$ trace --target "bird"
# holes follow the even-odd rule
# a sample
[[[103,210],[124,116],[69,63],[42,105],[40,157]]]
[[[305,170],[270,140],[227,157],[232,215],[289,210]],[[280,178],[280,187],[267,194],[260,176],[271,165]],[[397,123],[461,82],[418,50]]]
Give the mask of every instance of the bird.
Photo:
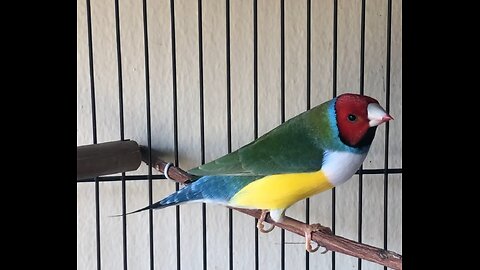
[[[296,202],[333,188],[349,180],[361,166],[367,155],[379,125],[393,119],[381,106],[377,100],[369,96],[350,93],[345,93],[312,108],[290,119],[248,144],[230,153],[188,171],[192,178],[189,184],[156,203],[129,213],[130,214],[150,209],[158,209],[181,204],[198,202],[218,204],[236,208],[261,209],[261,215],[257,223],[257,228],[264,233],[270,232],[275,226],[265,229],[264,222],[268,213],[274,222],[289,221],[285,218],[285,211]],[[305,248],[308,252],[315,252],[319,247],[311,248],[311,232],[329,229],[318,224],[304,224]]]

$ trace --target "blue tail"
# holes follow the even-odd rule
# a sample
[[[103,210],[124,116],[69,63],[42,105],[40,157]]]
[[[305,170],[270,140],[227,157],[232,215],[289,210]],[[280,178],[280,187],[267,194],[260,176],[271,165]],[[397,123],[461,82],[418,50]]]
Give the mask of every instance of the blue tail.
[[[149,206],[124,214],[127,215],[151,209],[159,209],[187,202],[196,201],[205,201],[222,203],[226,203],[242,188],[246,185],[259,178],[258,176],[204,176],[163,199]],[[124,215],[116,215],[120,217]]]
[[[194,194],[191,190],[191,185],[188,185],[163,199],[153,204],[143,208],[127,213],[124,215],[128,215],[140,212],[151,209],[159,209],[179,204],[185,202],[193,200],[201,199],[202,198],[200,193]],[[113,217],[124,216],[122,215],[117,215]]]

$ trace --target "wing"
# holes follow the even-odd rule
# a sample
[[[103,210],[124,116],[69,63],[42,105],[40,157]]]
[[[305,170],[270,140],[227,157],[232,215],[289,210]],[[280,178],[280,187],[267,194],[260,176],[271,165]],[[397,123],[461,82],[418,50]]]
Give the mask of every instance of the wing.
[[[325,151],[319,146],[318,139],[312,133],[307,122],[304,114],[291,119],[253,142],[233,152],[201,166],[190,170],[189,173],[200,176],[209,175],[239,175],[248,176],[293,173],[317,171],[321,169],[324,153]]]

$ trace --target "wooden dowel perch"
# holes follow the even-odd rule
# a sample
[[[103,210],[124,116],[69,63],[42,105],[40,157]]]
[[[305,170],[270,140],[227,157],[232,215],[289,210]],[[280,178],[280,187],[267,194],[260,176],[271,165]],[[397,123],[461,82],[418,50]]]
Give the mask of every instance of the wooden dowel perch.
[[[104,175],[137,170],[141,163],[141,156],[138,144],[134,141],[128,140],[116,141],[80,146],[77,147],[77,180],[91,178]]]
[[[312,232],[312,240],[327,250],[341,253],[369,261],[394,269],[402,270],[402,256],[394,252],[382,249],[350,240],[343,237],[334,235],[322,231]],[[268,215],[265,221],[286,230],[304,237],[304,233],[301,228],[305,223],[286,216],[284,220],[289,220],[288,224],[274,222]],[[170,166],[168,173],[170,178],[183,184],[191,178],[188,173],[174,166]],[[163,173],[163,171],[167,163],[160,159],[159,151],[151,150],[152,167]],[[248,209],[232,208],[233,209],[256,218],[260,218],[261,210],[252,210]],[[144,146],[140,146],[140,150],[142,154],[142,159],[148,166],[149,155],[148,148]]]

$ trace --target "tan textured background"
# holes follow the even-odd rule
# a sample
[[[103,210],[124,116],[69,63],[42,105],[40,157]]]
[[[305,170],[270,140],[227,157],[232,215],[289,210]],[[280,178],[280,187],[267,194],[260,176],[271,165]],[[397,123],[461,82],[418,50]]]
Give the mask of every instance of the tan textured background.
[[[199,165],[201,160],[200,141],[198,39],[197,0],[175,0],[175,15],[177,70],[179,164],[184,170]],[[207,162],[227,153],[227,146],[225,1],[205,0],[203,4],[203,35],[205,114],[205,153]],[[165,160],[173,161],[172,56],[170,14],[170,0],[148,0],[148,22],[151,106],[152,148],[165,152]],[[232,126],[232,151],[254,139],[253,94],[253,1],[232,0],[230,4]],[[98,142],[120,139],[114,0],[91,0]],[[120,15],[125,127],[125,137],[146,145],[145,62],[142,9],[141,0],[120,0]],[[259,136],[280,124],[280,1],[258,0],[258,123]],[[285,111],[287,120],[306,109],[307,50],[306,29],[307,1],[285,0]],[[313,106],[332,98],[333,46],[333,1],[312,0],[311,101]],[[387,0],[368,0],[366,5],[365,56],[365,93],[376,98],[385,106],[386,68],[386,40]],[[360,41],[361,1],[340,0],[338,4],[338,93],[359,92],[360,74]],[[401,0],[392,0],[391,81],[390,111],[396,120],[390,123],[389,168],[402,168],[402,13]],[[101,256],[102,269],[122,269],[122,221],[108,216],[121,213],[121,182],[101,182],[100,188]],[[87,29],[86,1],[77,0],[77,145],[92,144],[92,131]],[[78,183],[77,188],[77,269],[96,269],[95,218],[94,183]],[[364,175],[362,242],[383,247],[383,175]],[[202,269],[201,204],[181,205],[181,269]],[[219,206],[207,205],[208,269],[228,269],[228,209]],[[154,212],[154,235],[155,269],[176,269],[175,207]],[[336,234],[356,240],[358,225],[358,175],[336,190]],[[129,216],[127,221],[128,269],[149,269],[148,212]],[[254,269],[254,219],[239,213],[234,213],[234,269]],[[402,253],[402,175],[389,175],[388,202],[388,248]],[[276,229],[269,234],[259,234],[259,269],[280,269],[280,230]],[[331,191],[312,197],[310,220],[331,226]],[[148,205],[148,181],[127,181],[127,211]],[[364,168],[384,168],[385,125],[378,129]],[[303,245],[288,244],[285,248],[287,269],[305,269],[305,254]],[[173,182],[153,181],[154,202],[175,190]],[[310,269],[331,269],[331,256],[317,253],[310,256]],[[357,269],[356,258],[336,254],[336,269]],[[301,220],[305,220],[305,202],[298,202],[286,214]],[[303,242],[302,238],[286,232],[286,242]],[[126,175],[147,174],[147,167],[143,163],[138,170]],[[383,269],[383,267],[363,261],[363,269]]]

